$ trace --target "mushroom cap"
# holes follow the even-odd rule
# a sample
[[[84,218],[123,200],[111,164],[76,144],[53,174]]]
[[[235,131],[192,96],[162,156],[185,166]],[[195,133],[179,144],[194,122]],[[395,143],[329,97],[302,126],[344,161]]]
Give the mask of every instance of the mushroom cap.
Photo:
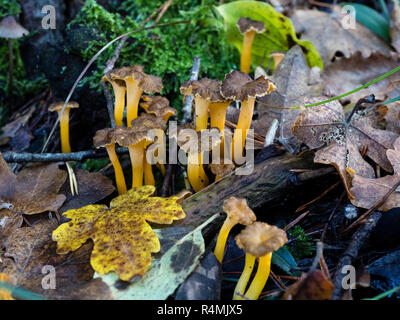
[[[122,146],[127,147],[134,145],[144,140],[152,142],[154,138],[150,134],[150,130],[155,129],[166,130],[166,125],[163,118],[161,116],[157,116],[150,114],[143,113],[137,118],[132,121],[132,127],[120,127],[116,128],[114,134],[115,140],[118,144]]]
[[[65,102],[64,101],[61,101],[53,103],[48,107],[48,109],[50,112],[57,111],[61,111],[63,106]],[[66,109],[79,108],[79,104],[77,102],[73,101],[69,101],[67,104]]]
[[[137,84],[144,92],[149,93],[154,93],[162,91],[163,86],[161,78],[157,77],[158,76],[149,75],[143,72],[143,66],[135,65],[131,67],[124,67],[110,71],[110,75],[112,79],[128,80],[130,79],[134,80]]]
[[[250,19],[251,18],[240,17],[236,25],[237,25],[238,28],[240,33],[244,34],[252,30],[253,30],[257,33],[261,33],[265,32],[265,26],[264,22]]]
[[[232,196],[228,199],[224,200],[223,207],[223,211],[227,214],[228,218],[234,220],[243,225],[248,225],[256,221],[256,217],[254,213],[251,208],[247,204],[246,199],[237,198]]]
[[[199,80],[188,81],[184,82],[180,88],[180,93],[186,96],[189,95],[195,96],[193,97],[199,96],[203,98],[212,102],[221,102],[225,101],[224,97],[221,95],[220,91],[221,87],[221,83],[217,80],[210,79],[206,78],[203,78]]]
[[[153,114],[157,116],[172,115],[176,115],[177,113],[176,109],[169,107],[169,100],[166,98],[162,96],[151,96],[143,95],[142,98],[145,101],[140,104],[140,106],[148,113]]]
[[[269,57],[273,58],[277,66],[280,62],[281,62],[285,55],[285,53],[281,52],[274,51],[269,54]]]
[[[247,253],[254,256],[259,257],[265,256],[267,254],[277,250],[281,247],[288,241],[287,236],[285,231],[275,226],[270,225],[266,223],[260,222],[254,222],[241,231],[235,238],[237,245]]]
[[[259,76],[256,80],[252,80],[250,76],[242,71],[233,70],[228,74],[226,76],[222,83],[221,88],[221,93],[224,98],[230,100],[235,100],[244,101],[250,98],[260,97],[264,96],[268,94],[275,89],[274,84],[264,76]]]
[[[112,71],[110,71],[103,76],[101,81],[106,82],[106,81],[108,82],[117,84],[117,85],[122,87],[126,87],[125,81],[117,78],[113,78],[111,74]]]
[[[30,32],[19,24],[18,23],[13,16],[8,16],[4,18],[3,18],[0,23],[0,38],[4,38],[15,39],[20,38],[28,34]]]
[[[201,153],[206,151],[210,151],[221,143],[222,139],[222,135],[221,131],[217,128],[211,128],[195,132],[193,129],[193,136],[186,136],[179,133],[183,129],[178,130],[178,136],[177,143],[185,152],[190,153],[196,152],[197,153]],[[193,137],[194,133],[196,136],[196,138]]]
[[[115,142],[114,131],[116,130],[112,128],[106,128],[96,131],[96,133],[93,139],[93,143],[96,148],[104,147],[109,145]]]
[[[222,163],[220,164],[210,164],[209,167],[212,173],[217,176],[222,177],[228,174],[234,170],[235,169],[235,165],[233,163],[229,164],[226,164]]]

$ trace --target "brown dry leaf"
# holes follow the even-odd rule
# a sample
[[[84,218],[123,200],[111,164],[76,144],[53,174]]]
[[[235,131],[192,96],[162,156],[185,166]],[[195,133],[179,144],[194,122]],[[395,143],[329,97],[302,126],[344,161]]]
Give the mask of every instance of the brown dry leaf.
[[[373,167],[364,160],[360,153],[363,147],[367,147],[367,151],[366,155],[386,171],[391,172],[393,169],[389,161],[386,156],[386,151],[392,148],[395,141],[398,135],[392,132],[374,128],[376,120],[375,113],[371,112],[365,114],[361,111],[354,114],[347,128],[343,109],[339,102],[334,101],[320,106],[311,107],[304,109],[299,117],[294,124],[292,130],[295,137],[306,144],[311,149],[315,149],[322,148],[315,153],[314,162],[333,165],[338,170],[350,198],[354,198],[350,191],[351,181],[346,171],[346,167],[352,169],[360,176],[368,178],[375,178],[375,173]],[[327,99],[323,98],[311,100],[311,103]]]
[[[284,294],[282,298],[284,300],[327,300],[331,299],[334,287],[331,281],[325,277],[323,273],[319,270],[315,270],[308,274],[303,273],[300,279],[287,290]]]
[[[65,182],[60,191],[60,193],[66,195],[66,200],[62,206],[57,212],[61,213],[71,209],[77,209],[90,204],[94,204],[105,198],[113,193],[115,189],[111,180],[105,176],[98,172],[92,173],[85,170],[81,170],[77,169],[79,170],[74,170],[77,181],[78,188],[79,194],[72,195],[71,192],[70,186],[68,181]]]
[[[11,292],[8,290],[4,289],[0,289],[0,301],[3,300],[14,300],[11,295]],[[11,280],[8,275],[4,273],[0,273],[0,282],[7,283],[11,284]]]
[[[394,142],[394,149],[387,150],[386,154],[393,167],[394,175],[387,175],[381,178],[374,179],[362,177],[356,171],[355,175],[350,173],[352,176],[352,187],[349,191],[354,195],[355,199],[351,201],[353,205],[363,208],[368,209],[372,207],[376,201],[381,200],[400,179],[400,137]],[[391,194],[381,207],[381,210],[388,210],[392,208],[400,206],[400,192],[396,191]]]
[[[352,90],[363,85],[372,80],[397,67],[400,62],[400,56],[394,53],[389,56],[385,56],[380,53],[375,53],[365,59],[359,52],[354,54],[349,58],[339,58],[324,69],[322,76],[324,80],[324,95],[331,96],[336,96]],[[386,98],[385,93],[389,84],[400,79],[400,75],[398,72],[370,86],[340,100],[342,102],[356,103],[360,99],[370,94],[374,94],[376,98],[382,100]]]
[[[384,118],[385,119],[386,127],[387,130],[400,134],[400,102],[396,100],[396,102],[388,104],[388,106],[387,104],[388,110]]]
[[[280,129],[279,140],[290,152],[294,153],[300,144],[297,140],[294,139],[291,130],[292,125],[300,113],[300,110],[294,109],[281,109],[301,105],[305,97],[321,96],[321,85],[312,83],[311,71],[307,65],[303,52],[299,46],[295,46],[288,51],[282,61],[275,70],[272,80],[278,88],[270,94],[257,100],[258,102],[258,118],[252,122],[255,132],[264,137],[274,118],[280,121]]]
[[[57,219],[43,219],[32,227],[26,227],[18,229],[10,236],[7,247],[3,264],[0,264],[0,270],[8,274],[12,279],[14,284],[31,291],[44,296],[49,299],[108,299],[112,298],[108,288],[100,279],[93,280],[94,272],[90,265],[90,253],[92,249],[92,244],[88,243],[75,252],[68,255],[59,256],[56,252],[56,243],[52,241],[51,236],[52,232],[57,226]],[[43,271],[51,269],[52,266],[55,270],[55,289],[44,289],[41,282],[49,283],[44,279],[49,273]]]
[[[291,18],[297,35],[300,32],[300,40],[310,40],[316,48],[324,62],[324,65],[328,65],[335,57],[342,56],[349,58],[354,55],[357,51],[361,51],[363,57],[369,57],[372,53],[379,52],[385,55],[389,55],[391,50],[388,44],[374,33],[362,25],[356,22],[356,29],[343,28],[341,21],[343,17],[340,12],[342,8],[336,7],[333,14],[316,10],[296,10]]]
[[[391,43],[394,48],[395,48],[397,52],[400,52],[400,7],[397,1],[393,1],[394,6],[391,14],[390,25],[390,33]]]
[[[65,171],[59,170],[57,164],[50,164],[34,166],[23,169],[16,177],[11,171],[1,155],[0,156],[0,247],[4,243],[9,235],[22,224],[22,214],[31,215],[49,211],[55,212],[59,209],[66,199],[65,195],[57,194],[66,179],[67,175]]]

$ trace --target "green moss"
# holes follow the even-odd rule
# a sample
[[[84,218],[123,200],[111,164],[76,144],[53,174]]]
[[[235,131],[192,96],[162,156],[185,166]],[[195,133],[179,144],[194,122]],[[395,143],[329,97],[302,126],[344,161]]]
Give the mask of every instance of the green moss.
[[[108,158],[101,158],[99,159],[87,159],[82,165],[82,169],[92,172],[96,172],[103,168],[110,162]]]
[[[290,230],[288,232],[289,237],[296,240],[288,245],[288,249],[295,259],[298,260],[302,259],[308,256],[312,255],[315,249],[312,239],[305,233],[304,229],[297,225]]]
[[[10,15],[15,16],[21,12],[18,2],[20,1],[12,0],[0,0],[0,19],[2,19],[7,16]]]
[[[216,18],[212,7],[218,4],[218,0],[175,0],[159,22],[163,23],[181,20],[190,20],[189,24],[176,25],[163,28],[158,28],[133,34],[127,42],[120,55],[117,66],[137,64],[143,65],[147,73],[159,76],[163,79],[164,85],[163,94],[169,97],[174,107],[179,110],[182,105],[182,100],[179,96],[179,88],[182,82],[186,81],[190,76],[193,58],[197,56],[201,58],[201,77],[206,76],[211,78],[222,79],[231,69],[236,67],[239,57],[236,49],[227,44],[221,23]],[[97,36],[80,54],[87,61],[95,55],[97,51],[109,41],[126,32],[132,30],[139,29],[144,20],[166,1],[162,0],[153,1],[135,0],[127,0],[119,7],[109,12],[92,0],[87,0],[83,8],[74,21],[69,24],[68,28],[72,31],[79,26],[87,30],[92,30]],[[107,61],[112,55],[117,43],[100,56],[96,62],[97,68],[83,80],[83,83],[100,90],[98,84]]]

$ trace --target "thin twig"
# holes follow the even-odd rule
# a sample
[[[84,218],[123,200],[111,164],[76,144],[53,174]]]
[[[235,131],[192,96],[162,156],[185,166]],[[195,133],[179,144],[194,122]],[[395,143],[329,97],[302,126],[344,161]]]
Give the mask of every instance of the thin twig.
[[[175,166],[172,164],[168,164],[166,170],[165,176],[164,177],[163,184],[161,190],[161,195],[162,197],[166,197],[169,196],[169,189],[171,182],[172,174],[174,170]]]
[[[113,128],[115,128],[115,120],[113,106],[113,102],[112,100],[110,91],[105,82],[101,81],[100,84],[103,90],[106,101],[107,109],[109,116],[112,129]]]

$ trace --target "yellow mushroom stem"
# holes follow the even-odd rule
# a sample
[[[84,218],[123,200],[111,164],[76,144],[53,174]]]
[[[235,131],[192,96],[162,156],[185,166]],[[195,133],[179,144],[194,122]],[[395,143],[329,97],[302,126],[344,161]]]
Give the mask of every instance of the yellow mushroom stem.
[[[241,139],[241,147],[237,148],[233,148],[234,150],[234,159],[239,159],[242,157],[248,131],[251,125],[255,102],[256,98],[252,97],[242,102],[241,109],[236,129],[233,138],[232,142],[232,146],[235,146],[235,140]]]
[[[70,143],[69,138],[69,114],[70,108],[66,107],[60,118],[60,129],[61,143],[61,147],[62,153],[70,153],[71,151]],[[60,116],[61,110],[57,112]]]
[[[256,32],[254,30],[250,30],[244,34],[242,50],[240,66],[240,70],[243,72],[248,73],[250,72],[251,60],[251,54],[252,46],[255,35]]]
[[[138,109],[139,101],[143,91],[144,90],[140,89],[136,81],[132,79],[126,79],[127,95],[127,126],[130,127],[132,126],[131,121],[138,117]]]
[[[201,190],[206,187],[209,183],[208,177],[207,176],[203,168],[202,164],[202,160],[203,154],[201,153],[190,153],[189,151],[188,158],[188,162],[187,169],[188,179],[194,191],[197,192]]]
[[[200,131],[204,129],[207,129],[208,119],[208,108],[210,104],[210,101],[202,98],[203,97],[197,96],[195,98],[195,123],[196,131]]]
[[[213,127],[217,127],[220,131],[222,134],[221,142],[220,147],[221,152],[220,155],[223,155],[224,149],[224,132],[226,115],[226,111],[231,101],[227,101],[229,102],[221,102],[211,103],[209,107],[210,111],[210,125],[213,129]]]
[[[231,229],[237,224],[237,221],[227,217],[222,226],[219,233],[214,251],[214,253],[218,261],[219,261],[221,264],[223,259],[226,242]]]
[[[243,296],[254,267],[255,261],[255,256],[246,253],[245,258],[245,265],[242,273],[238,281],[234,291],[233,300],[244,300],[242,296]]]
[[[115,174],[115,178],[119,195],[126,193],[127,189],[125,179],[122,168],[117,156],[115,149],[115,143],[106,146],[106,149],[109,157],[114,169]]]
[[[143,159],[144,181],[145,185],[155,185],[155,181],[154,176],[152,170],[152,165],[147,160],[146,154],[145,152]],[[147,146],[151,143],[146,141],[144,144],[144,148],[146,151]]]
[[[134,145],[129,146],[128,148],[130,156],[131,163],[132,169],[132,187],[138,187],[143,185],[143,178],[144,160],[145,154],[144,141],[140,141],[140,142]]]
[[[115,122],[116,126],[121,127],[123,127],[123,114],[125,106],[125,97],[126,87],[119,85],[114,81],[111,81],[114,93],[115,98],[114,107],[114,112]]]
[[[269,277],[271,264],[272,253],[269,253],[259,258],[257,271],[249,288],[245,293],[245,297],[251,300],[257,300],[259,297]]]

